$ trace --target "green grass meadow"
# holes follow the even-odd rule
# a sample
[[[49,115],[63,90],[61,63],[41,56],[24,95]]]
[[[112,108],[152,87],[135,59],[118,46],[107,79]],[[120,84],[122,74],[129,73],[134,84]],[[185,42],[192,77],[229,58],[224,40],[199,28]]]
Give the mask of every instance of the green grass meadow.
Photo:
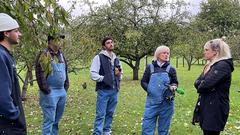
[[[69,74],[70,80],[70,87],[68,93],[68,99],[63,118],[60,123],[60,135],[90,135],[92,132],[95,115],[95,103],[96,99],[95,86],[95,81],[90,80],[89,69],[84,69],[75,74],[73,73]],[[146,95],[145,91],[140,87],[140,80],[136,81],[132,81],[132,70],[127,65],[123,64],[124,76],[121,85],[121,89],[119,93],[119,100],[114,117],[112,127],[112,135],[141,135],[141,125]],[[180,63],[177,71],[179,86],[185,88],[185,94],[183,95],[176,94],[175,101],[175,111],[171,125],[170,131],[169,135],[199,135],[203,134],[198,125],[194,127],[191,123],[192,116],[197,97],[197,93],[193,86],[194,81],[202,71],[203,66],[197,65],[193,65],[191,71],[187,71],[187,66],[183,67]],[[231,107],[228,122],[222,135],[240,135],[240,95],[237,91],[240,87],[240,67],[235,67],[235,71],[233,73],[230,97],[230,105]],[[39,101],[37,84],[35,82],[33,86],[28,88],[28,99],[24,103],[25,113],[27,121],[28,135],[37,135],[41,134],[42,113],[39,105]],[[142,64],[139,71],[139,80],[142,76],[144,71],[144,64]],[[85,82],[87,83],[87,89],[83,89],[81,84]],[[171,64],[175,67],[174,63]]]

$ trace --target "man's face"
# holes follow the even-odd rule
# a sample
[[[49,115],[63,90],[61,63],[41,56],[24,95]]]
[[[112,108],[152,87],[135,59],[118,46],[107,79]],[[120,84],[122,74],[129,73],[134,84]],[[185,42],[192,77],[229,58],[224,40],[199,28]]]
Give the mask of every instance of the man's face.
[[[55,39],[48,41],[51,43],[49,43],[51,48],[55,51],[57,51],[61,48],[62,42],[63,42],[61,38],[55,38]]]
[[[105,50],[109,51],[113,51],[114,47],[113,41],[110,39],[106,41],[104,47]]]
[[[22,35],[20,31],[18,30],[20,29],[15,29],[8,31],[4,32],[6,38],[10,44],[18,44],[20,42],[20,38]]]

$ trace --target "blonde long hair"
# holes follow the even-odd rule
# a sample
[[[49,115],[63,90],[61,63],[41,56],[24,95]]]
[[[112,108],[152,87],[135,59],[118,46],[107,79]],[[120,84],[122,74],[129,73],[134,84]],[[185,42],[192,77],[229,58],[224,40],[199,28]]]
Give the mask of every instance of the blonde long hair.
[[[225,42],[224,43],[224,38],[217,38],[219,39],[214,39],[207,42],[204,46],[204,48],[208,48],[212,49],[212,50],[217,52],[216,57],[212,60],[210,61],[208,60],[205,66],[204,72],[206,73],[210,68],[213,64],[221,60],[226,59],[232,58],[231,55],[231,53],[229,45]]]

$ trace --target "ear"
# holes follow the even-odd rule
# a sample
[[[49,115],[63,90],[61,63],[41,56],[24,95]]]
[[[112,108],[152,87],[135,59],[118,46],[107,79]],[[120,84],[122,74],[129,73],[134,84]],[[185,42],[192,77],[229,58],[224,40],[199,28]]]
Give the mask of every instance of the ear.
[[[10,32],[6,31],[3,33],[5,37],[9,37],[9,33]]]

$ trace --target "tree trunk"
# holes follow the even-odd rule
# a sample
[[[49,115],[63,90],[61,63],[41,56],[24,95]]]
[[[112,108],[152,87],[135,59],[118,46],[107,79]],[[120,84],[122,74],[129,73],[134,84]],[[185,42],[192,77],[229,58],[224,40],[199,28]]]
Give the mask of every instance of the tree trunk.
[[[178,68],[178,57],[176,57],[176,68]]]
[[[191,56],[190,55],[189,59],[186,59],[188,67],[188,71],[190,71],[192,63],[193,57]]]
[[[138,75],[138,69],[139,68],[135,67],[133,69],[133,80],[139,80]]]
[[[22,99],[24,102],[27,98],[26,99],[28,85],[28,80],[29,82],[30,77],[32,74],[32,69],[30,68],[28,68],[27,71],[23,85],[22,90]]]
[[[182,62],[184,68],[185,65],[185,61],[184,60],[185,58],[183,56],[183,64]]]
[[[140,62],[139,58],[138,60],[136,60],[135,66],[133,68],[133,80],[139,80],[138,75],[139,68]]]
[[[33,79],[32,68],[33,68],[32,66],[29,72],[30,87],[31,86],[33,86]]]
[[[148,63],[148,56],[146,54],[145,59],[145,67],[147,67]]]

